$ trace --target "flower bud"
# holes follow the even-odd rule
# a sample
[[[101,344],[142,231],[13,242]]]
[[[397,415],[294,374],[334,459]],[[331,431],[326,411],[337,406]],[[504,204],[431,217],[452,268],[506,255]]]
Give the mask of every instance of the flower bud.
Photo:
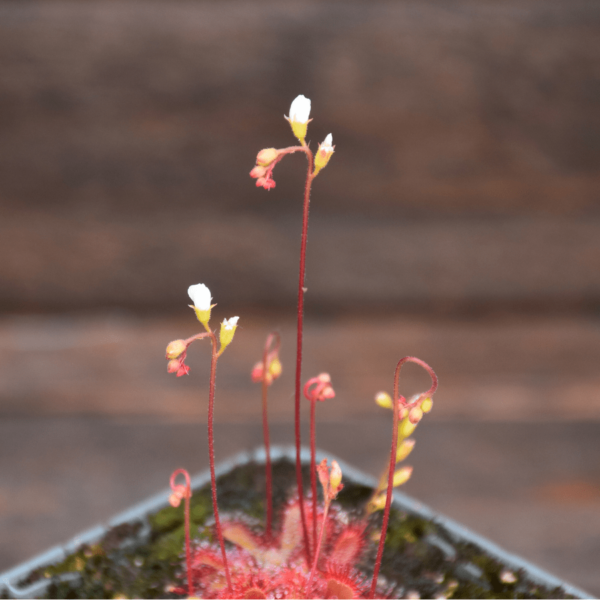
[[[330,476],[330,484],[333,489],[337,489],[341,483],[342,477],[342,472],[337,461],[333,460],[332,462]]]
[[[375,399],[376,403],[380,406],[384,408],[393,409],[393,404],[391,396],[387,392],[381,391],[376,394]]]
[[[220,334],[220,339],[221,351],[228,345],[230,344],[233,339],[239,318],[240,317],[236,316],[229,319],[230,320],[225,319],[221,325]]]
[[[171,506],[175,507],[179,506],[182,499],[186,497],[187,493],[186,492],[186,487],[182,485],[176,485],[173,491],[169,498],[169,502]]]
[[[413,467],[409,466],[405,466],[395,472],[393,478],[393,487],[399,486],[405,483],[412,475]]]
[[[323,459],[320,464],[316,467],[319,480],[324,490],[326,490],[329,483],[329,471],[327,463],[327,459]]]
[[[256,166],[251,170],[250,175],[253,178],[260,178],[265,176],[267,172],[267,168],[260,166]]]
[[[173,359],[168,362],[167,369],[168,373],[174,373],[178,371],[180,369],[181,363],[179,359]]]
[[[301,94],[295,98],[290,107],[289,116],[285,118],[290,122],[294,135],[298,138],[302,145],[305,145],[305,140],[311,107],[311,101]]]
[[[399,426],[399,436],[405,438],[411,435],[416,427],[416,425],[410,422],[409,418],[404,418]]]
[[[411,409],[408,417],[411,423],[415,425],[421,420],[423,416],[423,412],[421,408],[417,406]]]
[[[421,405],[421,409],[423,413],[427,413],[431,411],[433,404],[432,399],[431,397],[427,397],[422,401]]]
[[[181,355],[186,349],[187,345],[184,340],[178,339],[180,340],[175,340],[169,343],[166,349],[166,359],[175,359]]]
[[[282,372],[282,366],[280,361],[277,356],[271,360],[268,371],[273,380],[278,378]]]
[[[415,444],[415,440],[411,439],[406,439],[398,446],[396,454],[396,463],[400,462],[407,458],[413,448]]]
[[[276,183],[272,178],[268,177],[259,177],[256,182],[256,186],[258,187],[262,187],[265,189],[269,190],[275,187],[276,187]]]
[[[190,367],[183,363],[180,363],[180,366],[178,371],[177,372],[176,376],[179,377],[189,374],[190,368]]]
[[[270,165],[274,160],[278,158],[279,154],[278,150],[274,148],[267,148],[260,151],[257,156],[256,161],[258,167],[266,167]]]
[[[314,171],[314,176],[323,168],[328,164],[330,158],[334,151],[334,147],[332,145],[332,135],[328,134],[325,139],[320,145],[315,156],[314,162],[315,166]]]
[[[386,493],[382,492],[370,500],[367,506],[367,512],[370,514],[379,510],[383,510],[385,508],[386,500]]]
[[[258,383],[262,381],[263,375],[263,365],[262,361],[255,363],[251,373],[251,378],[254,383]]]

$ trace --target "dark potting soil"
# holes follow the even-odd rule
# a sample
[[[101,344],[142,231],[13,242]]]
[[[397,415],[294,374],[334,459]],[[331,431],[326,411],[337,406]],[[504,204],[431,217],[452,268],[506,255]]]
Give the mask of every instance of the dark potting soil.
[[[177,508],[167,507],[150,516],[146,524],[139,521],[113,527],[97,544],[82,546],[59,564],[36,570],[20,583],[26,585],[43,578],[51,580],[45,598],[171,598],[186,597],[172,592],[175,587],[185,587],[183,509],[181,505]],[[397,510],[392,510],[380,574],[388,581],[394,599],[411,594],[423,598],[445,597],[450,598],[572,598],[561,588],[550,589],[528,580],[523,572],[515,571],[513,582],[504,582],[502,574],[508,568],[471,543],[457,542],[440,524]],[[251,463],[236,468],[218,479],[219,506],[222,520],[230,513],[242,513],[261,522],[265,515],[264,499],[265,479],[264,466]],[[191,534],[194,539],[212,540],[212,505],[209,485],[194,491],[191,502]],[[289,460],[280,460],[273,464],[274,517],[295,490],[295,467]],[[371,488],[344,480],[345,487],[336,500],[345,510],[358,519],[364,515],[364,506],[372,492]],[[376,546],[373,542],[358,566],[368,580],[372,571]],[[381,512],[371,516],[372,534],[377,532],[381,517]],[[310,488],[308,467],[304,467],[305,490]],[[8,597],[5,590],[0,590],[1,597]]]

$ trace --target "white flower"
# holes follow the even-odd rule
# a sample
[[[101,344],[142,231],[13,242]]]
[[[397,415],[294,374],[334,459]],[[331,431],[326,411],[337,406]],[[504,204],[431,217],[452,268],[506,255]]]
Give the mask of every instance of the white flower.
[[[212,299],[210,290],[206,285],[202,284],[197,284],[189,287],[188,290],[188,294],[194,304],[196,308],[202,311],[207,311],[211,309],[211,303]]]
[[[326,136],[326,137],[324,141],[320,144],[320,150],[322,150],[329,153],[333,152],[332,139],[332,135],[331,133]]]
[[[289,122],[308,123],[311,107],[311,100],[302,95],[298,95],[293,101],[290,107],[289,118]]]
[[[224,319],[222,326],[225,330],[229,331],[234,329],[237,325],[238,319],[239,321],[239,316],[234,316],[228,320]]]

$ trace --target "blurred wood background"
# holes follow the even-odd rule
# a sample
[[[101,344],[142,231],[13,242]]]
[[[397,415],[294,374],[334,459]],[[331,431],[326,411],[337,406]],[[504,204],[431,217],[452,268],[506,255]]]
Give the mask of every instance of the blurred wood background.
[[[453,311],[501,305],[598,309],[600,297],[599,207],[600,119],[600,8],[596,2],[577,0],[373,2],[161,1],[7,2],[0,4],[0,162],[1,166],[0,305],[12,311],[115,307],[174,311],[190,282],[202,279],[231,304],[286,305],[295,298],[295,270],[304,161],[300,155],[285,160],[274,173],[279,187],[267,194],[247,176],[261,147],[290,145],[295,141],[283,116],[299,92],[313,100],[309,138],[313,147],[332,131],[337,154],[316,182],[313,195],[307,282],[313,307],[328,311],[365,306]]]
[[[270,329],[282,331],[284,374],[270,400],[274,439],[290,442],[294,317],[304,160],[291,156],[275,169],[276,189],[258,190],[248,175],[259,149],[295,143],[284,116],[293,97],[303,93],[314,102],[308,138],[313,148],[331,131],[337,152],[314,184],[309,240],[305,377],[329,370],[338,396],[319,407],[319,445],[375,475],[385,457],[390,415],[373,407],[373,393],[389,388],[396,359],[411,353],[432,363],[442,381],[434,410],[419,429],[408,493],[595,594],[600,595],[600,187],[600,4],[591,0],[310,1],[274,0],[3,0],[0,6],[0,525],[0,570],[24,559],[164,487],[173,468],[201,469],[207,465],[204,431],[208,364],[205,347],[190,351],[191,377],[176,380],[166,374],[163,354],[167,341],[196,332],[185,289],[192,283],[206,282],[218,303],[214,319],[240,314],[240,329],[219,366],[217,445],[218,459],[261,442],[256,393],[248,374]],[[409,393],[424,383],[415,369],[403,383]]]

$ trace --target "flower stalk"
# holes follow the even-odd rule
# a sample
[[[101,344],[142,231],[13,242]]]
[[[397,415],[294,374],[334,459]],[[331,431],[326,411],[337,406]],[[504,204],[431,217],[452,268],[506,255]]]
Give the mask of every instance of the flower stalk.
[[[306,253],[311,186],[313,180],[321,169],[326,166],[334,150],[330,133],[317,151],[317,164],[315,168],[315,157],[305,141],[312,101],[300,94],[290,105],[289,117],[285,117],[289,122],[293,133],[298,139],[301,145],[280,149],[268,148],[260,151],[257,156],[257,163],[250,173],[251,177],[256,178],[256,186],[270,190],[276,186],[272,176],[273,169],[284,156],[300,151],[305,153],[307,160],[307,172],[304,191],[298,289],[297,318],[296,369],[295,378],[294,429],[296,452],[296,471],[298,494],[301,501],[303,497],[303,488],[300,451],[301,444],[300,409],[301,381],[302,377],[301,371],[303,348],[304,298],[305,291]],[[311,557],[304,504],[300,502],[300,510],[307,565],[311,563]]]
[[[305,592],[308,595],[313,578],[314,578],[317,567],[319,555],[327,522],[328,511],[331,503],[337,496],[344,486],[341,482],[342,478],[342,473],[337,461],[333,460],[330,469],[327,464],[327,459],[323,459],[316,469],[318,473],[320,482],[323,488],[324,508],[318,541],[315,547],[311,571],[306,584]]]
[[[281,372],[281,365],[278,355],[281,342],[279,333],[273,332],[267,338],[263,352],[263,360],[255,365],[252,372],[252,380],[255,382],[261,382],[262,396],[262,407],[263,435],[265,448],[266,500],[266,539],[270,541],[272,534],[272,517],[273,513],[272,498],[272,473],[270,447],[270,440],[268,418],[268,389],[274,380],[280,376]],[[270,348],[274,345],[274,349]]]
[[[323,402],[326,399],[335,397],[335,393],[331,384],[330,374],[323,373],[318,376],[308,380],[304,387],[304,394],[307,400],[311,401],[310,418],[310,450],[311,454],[310,463],[312,505],[313,531],[312,547],[316,549],[317,541],[317,486],[316,481],[317,477],[316,456],[316,405],[317,401]]]
[[[170,485],[172,492],[169,498],[169,503],[174,507],[178,507],[183,497],[185,499],[184,508],[184,518],[185,540],[186,559],[188,594],[189,598],[194,597],[192,581],[191,553],[190,534],[190,513],[191,485],[190,477],[188,471],[180,468],[173,472],[170,479]],[[183,475],[185,479],[185,486],[175,484],[176,479],[179,474]]]
[[[209,288],[203,284],[197,284],[188,287],[188,294],[194,304],[190,306],[195,312],[197,318],[207,331],[191,337],[186,340],[176,340],[167,346],[166,356],[169,360],[168,367],[168,372],[176,372],[178,377],[184,374],[188,374],[190,369],[184,362],[189,345],[195,340],[209,337],[211,341],[211,361],[209,387],[208,422],[207,426],[208,432],[209,460],[211,479],[211,492],[215,527],[220,547],[229,594],[232,590],[230,574],[218,509],[215,467],[214,446],[214,405],[217,361],[234,337],[239,317],[235,316],[222,322],[220,333],[220,349],[215,333],[209,328],[210,312],[215,305],[211,305],[212,298]]]
[[[383,519],[369,597],[374,599],[388,525],[394,482],[396,460],[398,453],[398,437],[400,414],[401,408],[405,412],[406,401],[404,397],[399,395],[399,377],[401,368],[405,363],[410,362],[417,364],[426,370],[432,379],[432,385],[428,391],[419,395],[412,404],[414,408],[426,401],[431,402],[431,397],[436,391],[438,384],[437,376],[431,367],[423,361],[415,357],[408,356],[401,359],[397,364],[394,377],[393,392],[393,424],[386,497]],[[402,422],[409,421],[410,415]]]

